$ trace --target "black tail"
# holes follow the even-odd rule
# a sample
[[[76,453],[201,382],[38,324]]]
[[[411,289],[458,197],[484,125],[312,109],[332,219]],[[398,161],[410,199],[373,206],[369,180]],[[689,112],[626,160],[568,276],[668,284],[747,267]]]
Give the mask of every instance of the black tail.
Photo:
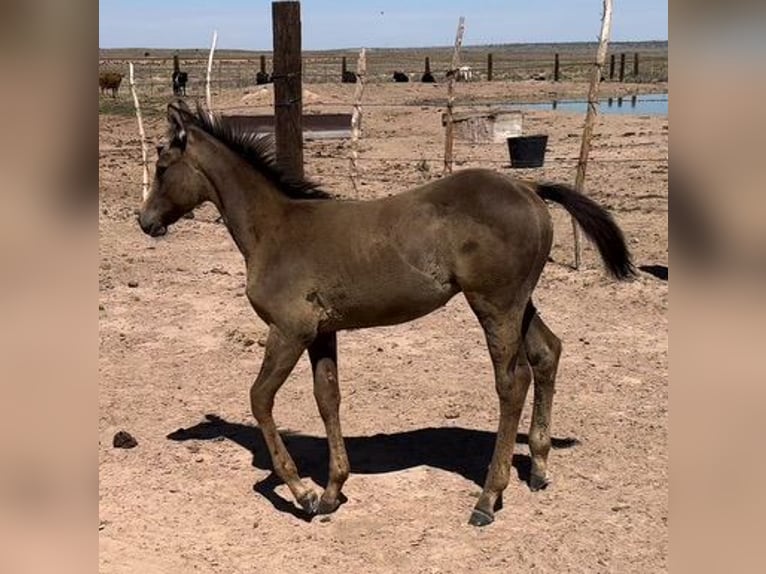
[[[571,214],[583,230],[586,236],[596,245],[609,272],[617,279],[627,279],[635,276],[636,272],[622,232],[608,212],[592,200],[571,187],[563,184],[544,184],[537,184],[537,192],[541,198],[552,201],[561,205]]]

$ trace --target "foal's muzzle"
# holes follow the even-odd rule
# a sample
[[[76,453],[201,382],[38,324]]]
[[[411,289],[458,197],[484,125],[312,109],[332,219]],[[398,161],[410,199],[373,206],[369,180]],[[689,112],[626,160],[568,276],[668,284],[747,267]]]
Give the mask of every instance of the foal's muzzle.
[[[138,217],[138,222],[143,232],[153,237],[157,237],[165,235],[167,232],[167,227],[159,222],[153,221],[148,220],[142,212]]]

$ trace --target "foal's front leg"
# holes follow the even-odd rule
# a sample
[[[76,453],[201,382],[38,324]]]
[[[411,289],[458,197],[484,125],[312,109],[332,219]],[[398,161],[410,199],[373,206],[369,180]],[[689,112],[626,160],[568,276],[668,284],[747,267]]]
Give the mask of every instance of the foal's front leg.
[[[277,327],[271,326],[267,340],[264,357],[260,371],[250,391],[251,409],[261,429],[272,459],[274,471],[287,485],[295,498],[306,511],[312,514],[316,513],[319,503],[318,495],[300,480],[297,469],[278,432],[272,414],[275,394],[287,378],[305,349],[305,345],[282,334]]]
[[[339,505],[338,497],[349,474],[349,463],[342,434],[339,416],[340,394],[337,371],[337,338],[335,333],[318,335],[314,342],[309,346],[309,354],[312,366],[314,379],[314,394],[320,413],[325,425],[329,448],[329,480],[319,503],[318,514],[327,514],[336,510]]]

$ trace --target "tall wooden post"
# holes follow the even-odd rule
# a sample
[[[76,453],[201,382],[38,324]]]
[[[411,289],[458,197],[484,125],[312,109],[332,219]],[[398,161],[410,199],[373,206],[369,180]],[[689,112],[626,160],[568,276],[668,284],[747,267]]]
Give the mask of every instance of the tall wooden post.
[[[604,12],[602,18],[602,24],[595,65],[593,69],[588,96],[588,104],[579,158],[577,168],[575,187],[578,191],[583,192],[585,183],[587,165],[590,149],[590,145],[597,113],[598,99],[598,90],[603,67],[605,63],[611,29],[612,13],[613,4],[612,0],[604,0]],[[575,249],[575,269],[579,269],[581,265],[582,252],[579,229],[573,217],[572,219]]]
[[[488,53],[487,58],[487,80],[492,82],[493,78],[493,55],[492,53]]]
[[[134,67],[132,61],[129,64],[129,81],[131,92],[133,98],[141,143],[142,157],[142,201],[146,201],[149,194],[149,178],[148,159],[147,144],[140,105],[137,93],[134,75]]]
[[[614,79],[616,66],[616,56],[615,54],[611,54],[610,61],[610,68],[609,79],[612,80]]]
[[[272,5],[273,49],[273,66],[276,154],[277,161],[281,167],[296,177],[303,177],[302,92],[302,71],[300,1],[274,1]]]
[[[639,74],[639,54],[638,52],[634,53],[633,72],[633,76],[638,78]]]
[[[425,65],[424,72],[427,73],[431,73],[430,61],[430,57],[426,55],[425,60]]]
[[[626,55],[625,53],[621,53],[620,55],[619,82],[624,82],[625,75]]]
[[[354,97],[354,104],[351,121],[352,130],[351,139],[351,159],[350,163],[352,184],[357,198],[359,197],[358,182],[359,177],[358,162],[362,122],[362,110],[361,105],[366,79],[366,51],[362,47],[357,64],[357,82]]]
[[[341,78],[345,78],[347,71],[347,57],[343,55],[342,59],[342,63]]]
[[[260,72],[263,74],[267,73],[266,72],[266,59],[265,55],[260,55]]]
[[[459,58],[463,35],[465,18],[460,16],[456,36],[451,67],[451,72],[448,82],[448,96],[446,116],[445,143],[445,151],[443,172],[447,174],[452,172],[454,137],[453,115],[454,99],[454,86],[460,63]]]
[[[558,82],[560,78],[560,58],[558,53],[555,54],[554,69],[554,82]]]
[[[178,53],[173,56],[173,69],[174,73],[176,73],[180,71],[180,65]]]

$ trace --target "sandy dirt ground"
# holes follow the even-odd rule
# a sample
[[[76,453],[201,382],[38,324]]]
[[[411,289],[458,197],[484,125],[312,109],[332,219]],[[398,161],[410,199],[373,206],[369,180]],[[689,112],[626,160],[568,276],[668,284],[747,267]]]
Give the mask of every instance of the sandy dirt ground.
[[[585,247],[585,270],[573,272],[571,228],[567,214],[554,206],[555,244],[536,292],[537,308],[564,343],[554,406],[553,431],[558,447],[550,455],[551,486],[534,494],[526,484],[529,462],[524,433],[518,437],[511,481],[494,524],[481,530],[466,524],[491,455],[499,408],[481,329],[461,295],[430,316],[404,325],[339,334],[341,415],[353,472],[344,489],[347,501],[332,517],[307,520],[295,507],[285,486],[275,480],[262,438],[249,411],[248,390],[259,368],[266,327],[250,308],[244,293],[244,262],[211,206],[198,209],[194,220],[183,219],[160,241],[144,236],[135,222],[141,179],[134,117],[103,115],[100,119],[100,419],[99,423],[100,571],[106,573],[456,572],[663,572],[668,568],[668,283],[644,272],[630,284],[608,280],[590,244]],[[637,265],[668,265],[667,190],[668,121],[666,117],[602,116],[598,121],[587,185],[588,194],[611,210],[626,233]],[[444,140],[440,117],[445,88],[413,84],[372,86],[366,96],[360,196],[365,199],[401,192],[440,174]],[[550,134],[546,167],[522,172],[509,169],[506,145],[456,143],[457,167],[484,166],[534,179],[573,182],[583,116],[540,111],[524,113],[524,132]],[[303,476],[321,486],[326,479],[327,452],[323,426],[312,397],[309,362],[304,356],[277,397],[275,416]],[[355,196],[348,176],[348,141],[317,141],[306,144],[306,170],[330,191],[345,197]],[[461,101],[582,96],[584,85],[526,82],[459,85]],[[307,112],[347,111],[354,86],[308,85]],[[256,110],[265,103],[253,88],[217,95],[216,106]],[[119,429],[131,432],[139,444],[131,450],[114,449],[111,438]],[[165,119],[155,116],[147,120],[151,142],[162,140]],[[526,433],[531,408],[528,402],[520,431]]]

